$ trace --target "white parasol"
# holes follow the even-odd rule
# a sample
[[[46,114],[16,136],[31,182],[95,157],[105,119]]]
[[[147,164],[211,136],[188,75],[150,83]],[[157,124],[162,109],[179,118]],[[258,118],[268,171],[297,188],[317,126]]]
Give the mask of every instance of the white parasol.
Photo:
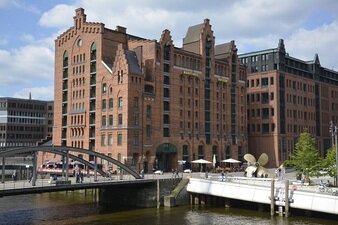
[[[231,163],[240,163],[241,161],[231,158],[223,160],[220,162]]]

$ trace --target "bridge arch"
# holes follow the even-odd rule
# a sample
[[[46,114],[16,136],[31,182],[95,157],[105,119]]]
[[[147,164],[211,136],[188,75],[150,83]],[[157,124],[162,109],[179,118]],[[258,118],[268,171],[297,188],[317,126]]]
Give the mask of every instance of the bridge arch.
[[[140,180],[141,176],[137,172],[125,165],[119,161],[103,154],[89,150],[80,148],[65,146],[45,145],[40,146],[26,147],[8,147],[0,148],[0,157],[12,156],[18,154],[22,153],[37,152],[47,152],[65,156],[67,155],[71,158],[77,160],[82,163],[83,163],[91,168],[95,169],[93,164],[88,161],[69,153],[70,152],[76,152],[89,155],[87,156],[93,156],[96,158],[100,158],[105,160],[121,168],[135,178]],[[106,174],[101,170],[96,171],[103,175]]]

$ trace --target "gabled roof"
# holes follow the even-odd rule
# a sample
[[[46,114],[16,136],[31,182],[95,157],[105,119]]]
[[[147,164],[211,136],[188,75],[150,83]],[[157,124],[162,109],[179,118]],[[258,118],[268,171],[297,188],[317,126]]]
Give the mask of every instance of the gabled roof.
[[[135,51],[125,50],[126,59],[128,64],[129,69],[129,73],[137,75],[142,75],[142,72],[140,67],[138,61]]]
[[[189,27],[185,37],[183,40],[183,44],[194,42],[198,41],[200,39],[200,35],[201,31],[203,28],[204,24],[202,24],[204,23],[192,26]]]

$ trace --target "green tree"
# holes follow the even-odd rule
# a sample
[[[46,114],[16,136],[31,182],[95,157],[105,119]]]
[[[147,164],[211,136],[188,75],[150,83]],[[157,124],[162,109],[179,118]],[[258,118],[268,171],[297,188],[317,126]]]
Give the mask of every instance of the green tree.
[[[319,172],[321,168],[322,164],[322,160],[319,155],[319,153],[316,147],[316,143],[315,138],[311,137],[311,136],[306,129],[299,135],[298,141],[295,145],[294,153],[290,154],[289,159],[283,163],[287,166],[294,166],[298,169],[298,173],[304,173],[306,182],[308,182],[310,176],[319,176]]]
[[[323,170],[327,173],[324,175],[327,175],[331,177],[336,177],[337,173],[336,166],[336,147],[334,144],[328,151],[325,158],[324,157],[323,164]]]

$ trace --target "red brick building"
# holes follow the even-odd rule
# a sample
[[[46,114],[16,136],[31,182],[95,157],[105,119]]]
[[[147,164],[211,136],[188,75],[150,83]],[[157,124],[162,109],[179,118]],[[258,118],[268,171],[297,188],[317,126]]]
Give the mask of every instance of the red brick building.
[[[168,30],[164,30],[159,40],[150,40],[128,34],[125,28],[119,26],[114,30],[106,28],[104,24],[87,22],[84,9],[78,8],[74,20],[74,25],[58,37],[55,41],[55,79],[54,122],[53,141],[55,145],[73,146],[100,152],[119,160],[138,170],[142,169],[149,170],[153,167],[167,171],[178,167],[178,160],[186,160],[189,164],[192,160],[203,158],[211,161],[214,153],[218,161],[230,157],[241,159],[247,151],[246,84],[246,68],[240,65],[237,54],[237,49],[233,41],[225,44],[215,45],[215,39],[208,18],[201,24],[189,27],[181,48],[175,47]]]
[[[248,125],[247,130],[249,143],[248,147],[250,153],[254,154],[257,159],[263,151],[269,155],[269,167],[278,167],[286,160],[293,151],[300,133],[305,129],[317,140],[317,147],[321,155],[324,156],[328,148],[332,147],[332,138],[329,132],[330,120],[337,124],[338,120],[338,72],[322,67],[320,64],[318,55],[314,56],[313,60],[305,61],[292,57],[286,52],[283,39],[281,39],[276,48],[247,53],[239,55],[241,61],[247,68],[247,81]]]

